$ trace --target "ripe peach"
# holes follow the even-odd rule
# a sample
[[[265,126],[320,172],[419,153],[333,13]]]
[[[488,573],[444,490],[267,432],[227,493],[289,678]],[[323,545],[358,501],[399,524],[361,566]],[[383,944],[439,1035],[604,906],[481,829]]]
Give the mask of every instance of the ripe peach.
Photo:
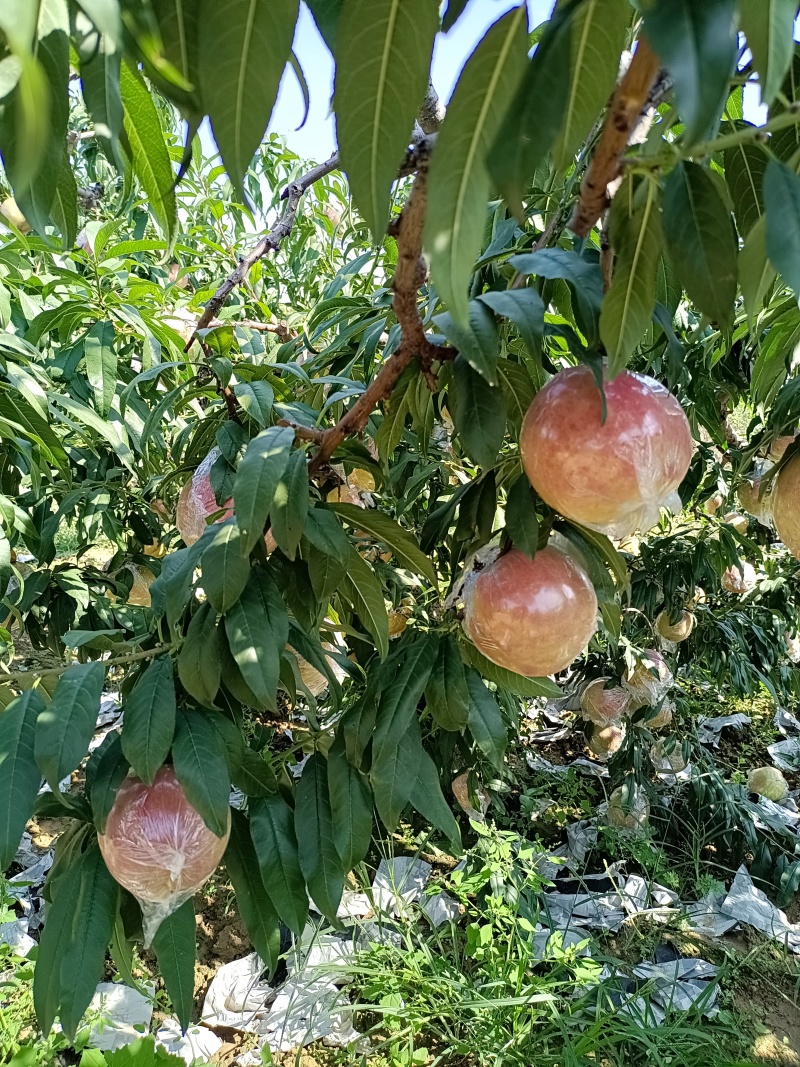
[[[677,489],[686,473],[693,451],[689,423],[678,402],[660,382],[625,370],[604,386],[608,418],[602,423],[602,399],[591,370],[584,366],[563,369],[536,395],[525,417],[520,440],[522,462],[529,479],[543,500],[566,517],[614,537],[623,538],[638,529],[647,530],[658,521],[660,507],[681,510]]]
[[[625,737],[626,731],[624,726],[610,724],[594,728],[587,740],[587,748],[599,759],[605,762],[620,749]]]
[[[638,660],[633,668],[628,670],[622,684],[631,696],[630,711],[635,711],[644,706],[658,703],[673,684],[673,676],[663,657],[656,650],[646,650]]]
[[[581,714],[586,719],[600,726],[616,723],[629,712],[630,696],[625,690],[618,686],[604,688],[609,678],[598,678],[589,683],[584,690],[580,699]]]
[[[181,536],[187,545],[192,545],[201,537],[207,527],[206,518],[220,509],[210,482],[210,470],[220,453],[220,449],[214,446],[194,472],[191,478],[184,486],[179,497],[176,512],[176,524]],[[222,512],[215,522],[223,522],[233,514],[233,499],[229,498],[223,506]]]
[[[671,776],[678,774],[688,766],[683,754],[682,748],[678,743],[668,749],[667,740],[660,740],[652,745],[650,751],[650,759],[657,774]]]
[[[725,498],[722,493],[718,492],[708,499],[705,504],[706,511],[709,515],[714,516],[718,510],[722,507],[725,501]]]
[[[597,600],[593,586],[585,572],[573,558],[557,548],[551,546],[540,550],[532,559],[516,548],[503,554],[476,574],[465,590],[465,631],[477,648],[493,662],[522,675],[544,676],[556,673],[567,667],[587,645],[596,627]]]
[[[776,476],[773,492],[773,516],[778,536],[787,548],[796,558],[800,558],[800,454],[792,457]]]
[[[637,788],[632,794],[623,787],[618,787],[609,796],[607,816],[609,824],[618,828],[634,831],[642,831],[647,827],[650,807],[648,799],[643,790]]]
[[[740,505],[747,513],[763,524],[768,525],[772,516],[772,494],[770,489],[760,495],[761,483],[761,477],[757,476],[751,481],[746,481],[740,484],[737,491],[737,497]]]
[[[682,611],[676,623],[672,623],[669,611],[662,611],[658,616],[655,624],[657,632],[666,640],[676,643],[682,642],[690,636],[695,624],[695,617],[688,611]]]
[[[151,937],[159,922],[193,894],[211,876],[221,859],[228,841],[230,825],[222,837],[217,837],[205,824],[201,816],[190,803],[171,766],[165,764],[157,771],[152,785],[148,786],[137,777],[129,774],[118,790],[106,823],[105,833],[97,835],[100,848],[109,871],[120,884],[134,895],[157,920],[150,928]]]
[[[751,591],[756,583],[756,573],[752,565],[748,562],[744,562],[741,569],[735,565],[727,568],[722,577],[721,584],[726,591],[737,594],[743,595]]]
[[[658,730],[663,728],[671,723],[674,715],[675,705],[669,698],[665,698],[655,715],[643,721],[641,724],[651,730]]]
[[[732,526],[737,532],[743,535],[747,533],[749,524],[748,520],[745,516],[735,512],[728,512],[723,517],[722,521],[727,524]]]
[[[769,459],[775,462],[779,461],[783,456],[789,446],[795,439],[794,435],[789,435],[776,438],[772,443],[769,452]]]

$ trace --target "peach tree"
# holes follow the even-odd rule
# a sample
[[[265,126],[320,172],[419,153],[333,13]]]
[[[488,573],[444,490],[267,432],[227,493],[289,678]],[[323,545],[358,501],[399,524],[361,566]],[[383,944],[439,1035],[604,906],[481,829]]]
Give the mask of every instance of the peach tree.
[[[799,382],[793,360],[800,332],[800,56],[793,47],[794,0],[566,0],[531,34],[524,4],[501,14],[466,61],[445,111],[429,84],[433,41],[458,23],[464,1],[307,0],[335,64],[336,155],[309,169],[265,132],[287,63],[308,91],[292,47],[298,0],[34,0],[0,8],[0,147],[4,170],[0,259],[0,579],[3,682],[0,694],[0,867],[8,866],[31,813],[70,816],[48,882],[49,913],[36,960],[35,999],[40,1026],[75,1032],[110,952],[125,977],[136,938],[152,940],[169,993],[184,1026],[192,1005],[195,923],[191,897],[221,856],[254,947],[270,967],[280,952],[280,924],[299,935],[310,905],[334,920],[347,874],[368,856],[372,840],[411,818],[460,848],[448,783],[466,768],[501,779],[523,701],[561,695],[563,681],[645,671],[637,713],[649,738],[664,699],[651,685],[665,661],[639,655],[690,614],[666,659],[744,691],[763,682],[777,695],[799,691],[785,648],[797,632]],[[610,763],[620,821],[631,820],[650,772],[635,743]],[[118,688],[124,723],[93,747],[101,693]],[[22,639],[51,658],[22,672],[9,662]],[[765,125],[754,126],[742,101],[750,84],[768,110]],[[222,162],[206,158],[197,130],[208,119]],[[728,515],[741,488],[752,520]],[[56,553],[65,529],[76,539],[69,561]],[[102,540],[111,555],[103,568],[88,552]],[[683,515],[670,527],[663,506]]]

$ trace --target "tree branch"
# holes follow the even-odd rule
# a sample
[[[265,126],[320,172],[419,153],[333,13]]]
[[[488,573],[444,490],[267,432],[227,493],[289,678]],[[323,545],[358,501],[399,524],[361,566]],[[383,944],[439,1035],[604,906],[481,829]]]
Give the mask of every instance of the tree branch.
[[[243,282],[252,266],[270,251],[276,251],[280,243],[291,231],[304,192],[313,184],[339,166],[338,153],[334,153],[327,161],[313,168],[291,183],[280,197],[286,200],[286,205],[280,218],[275,225],[238,264],[235,270],[226,278],[206,305],[192,335],[186,343],[184,350],[187,353],[199,330],[206,328],[216,316],[231,292]]]
[[[629,67],[615,91],[599,142],[581,185],[580,197],[568,226],[577,236],[587,236],[608,205],[607,187],[620,174],[620,160],[643,109],[647,105],[651,87],[660,70],[659,60],[644,37],[640,37]]]
[[[422,254],[422,237],[426,203],[426,170],[423,166],[418,172],[409,197],[397,221],[398,260],[393,281],[394,298],[392,306],[403,331],[400,344],[353,406],[335,426],[324,431],[319,450],[309,462],[308,472],[311,477],[329,462],[333,454],[347,436],[360,432],[366,425],[370,415],[379,402],[389,396],[401,375],[414,357],[419,356],[424,366],[437,358],[437,348],[425,338],[423,326],[417,305],[417,295],[426,275]]]

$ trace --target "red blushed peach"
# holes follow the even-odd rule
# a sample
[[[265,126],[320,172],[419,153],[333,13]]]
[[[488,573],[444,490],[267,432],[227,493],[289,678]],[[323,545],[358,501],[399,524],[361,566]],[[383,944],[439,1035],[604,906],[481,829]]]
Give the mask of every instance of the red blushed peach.
[[[599,726],[603,726],[616,723],[628,713],[630,705],[630,696],[625,690],[618,686],[605,688],[608,678],[598,678],[588,684],[581,695],[580,702],[581,713],[584,718]]]
[[[210,481],[210,470],[220,453],[219,448],[215,447],[208,454],[194,472],[191,478],[184,486],[179,497],[176,510],[176,525],[186,545],[192,545],[201,537],[207,527],[206,517],[221,510],[220,506],[217,502]],[[223,506],[224,510],[214,522],[223,522],[233,514],[233,499],[229,498]]]
[[[791,458],[777,475],[773,491],[773,518],[778,535],[786,547],[796,558],[800,558],[800,453]]]
[[[150,904],[167,904],[172,898],[180,902],[198,889],[212,874],[222,858],[229,837],[229,825],[223,837],[217,837],[205,824],[201,816],[190,803],[171,766],[165,765],[158,770],[151,786],[133,775],[125,779],[119,789],[106,823],[105,833],[97,835],[103,857],[112,876],[140,901]]]
[[[470,584],[465,594],[465,631],[477,648],[494,663],[520,674],[530,676],[545,676],[566,669],[587,645],[596,627],[597,601],[594,589],[587,575],[575,560],[557,548],[547,547],[537,552],[533,560],[518,549],[513,549],[486,566]]]
[[[658,521],[660,508],[681,509],[677,491],[691,460],[693,448],[688,420],[676,398],[656,380],[626,371],[604,385],[607,413],[606,422],[602,422],[602,398],[590,368],[583,366],[561,370],[535,397],[524,419],[520,442],[522,461],[530,482],[545,502],[568,518],[619,539],[639,529],[648,530]]]

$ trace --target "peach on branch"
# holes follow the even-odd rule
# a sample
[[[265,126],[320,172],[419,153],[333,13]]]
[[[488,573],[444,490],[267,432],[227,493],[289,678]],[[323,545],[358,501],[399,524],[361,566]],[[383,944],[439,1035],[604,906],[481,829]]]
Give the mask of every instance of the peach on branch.
[[[590,369],[584,366],[563,369],[536,395],[525,417],[520,440],[522,462],[530,482],[544,501],[567,518],[619,539],[639,529],[648,530],[658,521],[660,508],[681,509],[677,490],[688,469],[693,449],[689,423],[678,401],[664,386],[650,378],[626,371],[604,384],[606,418],[603,422],[603,399]]]
[[[588,576],[576,560],[556,547],[549,546],[538,551],[533,559],[518,549],[511,549],[468,577],[464,595],[465,607],[464,630],[482,654],[495,663],[519,674],[531,676],[546,676],[565,669],[584,650],[596,628],[597,598]]]
[[[800,453],[790,459],[777,475],[773,491],[773,516],[778,536],[792,555],[800,559]]]
[[[670,613],[665,610],[658,615],[655,625],[657,631],[665,640],[677,643],[684,641],[690,636],[695,624],[695,619],[691,612],[685,610],[681,612],[677,620],[673,622]]]
[[[630,705],[630,696],[627,691],[617,685],[606,688],[606,683],[611,680],[607,678],[598,678],[588,684],[581,695],[580,702],[581,713],[584,718],[600,726],[617,723],[628,713]]]

